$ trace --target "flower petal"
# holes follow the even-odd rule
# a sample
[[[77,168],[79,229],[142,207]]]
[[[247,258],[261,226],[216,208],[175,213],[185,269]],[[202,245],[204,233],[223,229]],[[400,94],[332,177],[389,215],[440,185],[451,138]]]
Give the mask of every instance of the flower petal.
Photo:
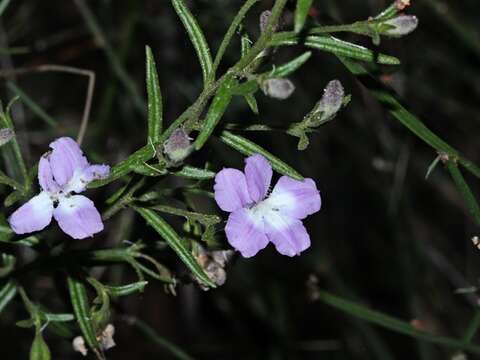
[[[59,188],[58,184],[54,180],[50,164],[50,153],[45,153],[40,159],[38,169],[38,180],[41,187],[44,191],[51,193],[58,192]]]
[[[252,201],[248,192],[245,176],[241,171],[231,168],[227,168],[222,170],[216,175],[214,188],[215,196],[215,200],[221,209],[228,212],[232,212],[247,205],[252,202]]]
[[[301,221],[284,215],[277,211],[271,211],[268,215],[264,217],[265,225],[265,229],[268,239],[273,243],[280,254],[292,257],[299,254],[306,249],[309,248],[311,243],[309,235],[306,230]]]
[[[50,166],[55,180],[60,186],[64,186],[73,176],[76,170],[82,170],[89,165],[87,160],[79,146],[73,139],[66,137],[62,137],[51,143],[50,146],[53,150],[50,156]]]
[[[254,256],[258,251],[264,249],[268,244],[268,240],[264,232],[263,225],[263,219],[253,216],[253,215],[250,209],[240,208],[230,214],[226,225],[225,230],[228,242],[246,258]]]
[[[303,219],[309,215],[319,211],[321,207],[321,199],[315,183],[312,179],[305,179],[302,181],[295,180],[287,176],[282,176],[277,183],[268,199],[266,200],[272,209],[276,209],[282,214],[297,219]]]
[[[271,182],[273,172],[270,164],[267,159],[263,156],[259,154],[254,154],[246,159],[245,174],[246,179],[247,183],[248,191],[252,200],[256,202],[263,200],[266,195]]]
[[[106,178],[110,172],[110,167],[107,165],[91,165],[81,170],[75,170],[74,174],[64,189],[64,193],[74,192],[79,193],[84,191],[89,183],[94,180]]]
[[[93,202],[85,196],[77,195],[62,198],[59,203],[53,214],[59,225],[62,230],[73,238],[76,239],[82,239],[93,236],[93,234],[100,232],[104,228],[101,217]]]
[[[23,234],[41,230],[45,228],[51,221],[53,210],[53,202],[47,192],[43,191],[23,205],[12,214],[9,219],[9,223],[13,231],[17,234]]]

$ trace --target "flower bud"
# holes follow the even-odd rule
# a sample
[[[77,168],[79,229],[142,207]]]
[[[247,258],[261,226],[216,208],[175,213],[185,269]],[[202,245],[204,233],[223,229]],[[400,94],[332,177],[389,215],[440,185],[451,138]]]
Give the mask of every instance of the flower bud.
[[[267,11],[263,11],[260,15],[259,22],[260,32],[262,33],[265,31],[266,27],[266,26],[271,15],[272,14],[270,10],[265,10]]]
[[[15,135],[13,130],[9,128],[2,128],[4,129],[0,129],[0,146],[2,146],[10,141],[14,136]]]
[[[177,163],[182,161],[190,154],[192,150],[191,143],[191,139],[184,130],[183,128],[178,128],[171,134],[169,138],[164,144],[164,152],[167,156],[173,163]]]
[[[389,25],[389,28],[383,31],[382,30],[382,34],[386,36],[397,37],[401,37],[406,35],[412,32],[417,28],[418,24],[418,19],[416,16],[408,15],[400,15],[400,16],[393,18],[382,23],[385,25]]]
[[[272,78],[266,80],[262,82],[261,87],[264,94],[270,97],[281,100],[287,99],[294,92],[295,88],[294,84],[290,80],[286,79],[278,78]]]
[[[321,99],[317,104],[314,110],[315,113],[320,113],[321,120],[328,120],[336,114],[340,109],[342,105],[344,96],[344,88],[339,80],[333,80],[329,82],[324,90],[324,93]]]

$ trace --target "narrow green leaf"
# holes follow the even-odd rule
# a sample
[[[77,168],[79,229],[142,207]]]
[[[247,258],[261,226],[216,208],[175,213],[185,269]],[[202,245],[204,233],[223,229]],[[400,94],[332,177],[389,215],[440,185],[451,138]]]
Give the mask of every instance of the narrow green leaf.
[[[0,17],[2,16],[9,4],[10,4],[11,0],[2,0],[0,3]]]
[[[339,57],[340,61],[346,66],[349,71],[359,79],[362,83],[383,106],[391,115],[426,143],[439,152],[445,153],[454,158],[469,171],[476,176],[480,178],[480,168],[475,164],[466,159],[454,148],[447,143],[426,127],[420,119],[406,109],[386,87],[369,73],[362,64],[356,62],[344,57]]]
[[[14,282],[10,281],[7,283],[1,288],[0,293],[0,314],[12,299],[13,299],[17,292],[17,288]]]
[[[233,37],[238,27],[239,27],[245,16],[252,6],[260,0],[246,0],[233,20],[230,25],[221,43],[214,60],[213,67],[213,72],[216,72],[221,61],[229,44],[230,44]]]
[[[351,315],[399,333],[410,336],[418,340],[429,342],[452,348],[465,350],[476,354],[480,354],[480,346],[472,345],[465,343],[464,341],[436,335],[426,332],[418,330],[406,322],[377,311],[375,311],[351,301],[347,300],[324,291],[318,291],[319,300],[339,310]]]
[[[398,58],[380,53],[377,53],[369,49],[362,46],[338,39],[332,36],[320,36],[312,35],[306,37],[304,42],[305,46],[334,54],[367,62],[371,62],[388,65],[399,65],[400,61]],[[295,45],[299,43],[299,39],[293,34],[288,32],[286,33],[280,33],[275,35],[270,43],[272,46],[289,45]]]
[[[67,322],[75,320],[75,316],[72,314],[67,314],[69,313],[63,314],[43,313],[42,312],[41,317],[45,320],[49,322]]]
[[[299,33],[302,29],[303,28],[307,18],[313,0],[297,0],[294,18],[294,32]]]
[[[218,90],[211,104],[204,121],[202,128],[195,141],[193,145],[196,150],[200,150],[213,132],[226,110],[231,100],[232,96],[232,89],[236,81],[233,76],[229,76],[222,84]]]
[[[121,286],[105,286],[105,287],[110,295],[116,297],[126,296],[137,292],[143,292],[145,287],[148,283],[147,281],[140,281],[138,282],[137,282]]]
[[[263,74],[273,78],[278,78],[285,77],[296,71],[299,68],[311,57],[312,53],[311,51],[308,51],[286,63],[280,66],[276,67],[270,72]]]
[[[136,165],[132,168],[135,173],[140,174],[146,176],[153,177],[165,175],[169,172],[165,170],[165,166],[158,164],[149,164],[145,162]]]
[[[202,68],[204,84],[206,84],[212,71],[212,60],[208,44],[200,27],[195,18],[185,4],[183,0],[171,0],[173,7],[180,18],[193,44],[200,62],[201,68]]]
[[[216,174],[215,172],[209,170],[193,167],[186,165],[180,170],[174,173],[172,173],[176,176],[182,177],[190,179],[206,180],[214,178]]]
[[[181,347],[176,345],[163,337],[157,334],[155,330],[147,324],[141,320],[137,318],[129,318],[128,324],[136,327],[145,337],[153,342],[162,348],[168,351],[173,359],[182,360],[194,360],[191,356],[184,352]]]
[[[14,83],[10,81],[7,83],[7,87],[14,92],[25,105],[37,116],[53,129],[57,128],[57,121],[51,116],[27,94]]]
[[[250,94],[255,93],[258,89],[259,88],[257,80],[249,80],[249,81],[239,84],[234,84],[234,85],[231,89],[231,94],[234,95],[240,95],[244,96]]]
[[[26,189],[29,185],[28,178],[28,173],[16,136],[9,142],[1,147],[7,167],[7,172],[10,177],[23,184]],[[15,130],[13,124],[10,114],[10,109],[12,105],[18,98],[14,98],[8,105],[4,112],[0,105],[0,124],[5,127]]]
[[[158,141],[162,128],[163,121],[162,98],[155,61],[150,47],[146,45],[146,80],[148,99],[148,138],[151,144]]]
[[[49,349],[48,346],[43,338],[42,334],[40,330],[41,329],[37,329],[35,333],[35,337],[30,350],[30,355],[29,359],[32,360],[50,360],[51,358],[51,354]]]
[[[90,183],[88,187],[91,188],[95,188],[103,186],[120,178],[128,174],[134,170],[137,165],[144,163],[149,160],[155,156],[156,151],[153,145],[147,144],[132,154],[126,159],[113,167],[108,178],[101,180],[97,180]]]
[[[224,130],[222,133],[220,138],[224,143],[243,154],[249,156],[253,154],[258,153],[264,156],[268,159],[274,169],[278,172],[298,180],[303,180],[303,176],[291,167],[275,156],[260,146],[249,140],[239,135],[234,134],[228,131]]]
[[[86,342],[91,349],[98,352],[99,346],[96,336],[95,330],[92,323],[86,289],[84,285],[78,280],[68,275],[67,281],[70,297],[76,320],[81,330],[83,336]]]
[[[393,17],[399,12],[398,1],[394,0],[391,5],[390,5],[374,18],[376,20],[385,20],[389,19]]]
[[[206,285],[211,287],[215,287],[215,285],[205,273],[191,253],[185,246],[183,241],[173,228],[154,211],[149,209],[138,207],[133,207],[158,233],[169,245],[177,254],[182,261],[199,280]]]
[[[379,64],[392,65],[398,65],[401,63],[398,58],[380,53],[378,54],[371,50],[361,46],[351,43],[329,36],[308,36],[305,42],[305,46],[310,47],[327,52],[330,52],[334,54],[368,62],[374,62]]]
[[[16,181],[9,177],[2,171],[0,169],[0,183],[9,186],[15,190],[20,189],[22,189],[22,185],[21,185]]]
[[[477,225],[480,225],[480,208],[469,186],[465,180],[455,160],[454,159],[450,160],[447,160],[447,167],[454,182],[458,190],[462,196],[464,200],[467,205],[469,211],[475,221]]]
[[[255,96],[252,94],[248,94],[244,96],[244,98],[247,103],[254,114],[257,115],[259,114],[258,105]]]

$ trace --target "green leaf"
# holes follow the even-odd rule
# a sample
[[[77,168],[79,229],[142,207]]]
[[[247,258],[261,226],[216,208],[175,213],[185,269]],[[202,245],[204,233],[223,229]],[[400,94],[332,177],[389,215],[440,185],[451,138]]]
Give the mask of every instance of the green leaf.
[[[12,299],[13,299],[17,292],[17,288],[14,282],[10,281],[2,287],[0,291],[0,314]]]
[[[193,145],[196,150],[200,150],[213,132],[226,110],[231,100],[232,96],[232,88],[234,87],[235,81],[234,76],[229,76],[222,84],[218,90],[211,104],[204,121],[202,128],[195,141]]]
[[[148,98],[148,138],[150,143],[154,143],[158,141],[162,128],[163,119],[162,100],[161,90],[160,89],[158,75],[154,58],[150,47],[146,45],[146,82]]]
[[[182,239],[169,224],[154,211],[149,209],[138,207],[133,207],[158,233],[177,254],[182,261],[199,280],[204,284],[211,287],[215,287],[215,285],[206,274],[188,249],[186,248]]]
[[[254,93],[258,90],[258,84],[257,80],[250,80],[240,84],[235,84],[231,89],[231,94],[234,95],[243,95],[243,96]]]
[[[233,37],[238,27],[239,27],[245,16],[252,6],[260,0],[246,0],[233,20],[230,25],[220,45],[214,60],[213,67],[213,71],[216,72],[221,61],[229,44],[230,44]]]
[[[1,17],[8,6],[10,4],[11,0],[2,0],[0,3],[0,17]]]
[[[276,67],[270,72],[263,75],[273,78],[278,78],[285,77],[296,71],[299,68],[311,57],[312,53],[311,51],[308,51],[286,63],[280,66]]]
[[[174,173],[172,173],[176,176],[182,177],[190,179],[206,180],[211,179],[215,177],[216,173],[209,170],[193,167],[186,165],[180,170]]]
[[[468,344],[463,341],[441,336],[437,336],[427,332],[418,330],[406,322],[377,311],[375,311],[351,301],[347,300],[324,291],[318,290],[319,300],[333,307],[350,315],[381,326],[390,330],[410,336],[416,339],[441,345],[452,348],[466,350],[476,354],[480,354],[480,347],[478,346]]]
[[[165,170],[165,166],[158,164],[149,164],[145,162],[136,165],[132,168],[135,173],[146,176],[153,177],[165,175],[169,172]]]
[[[480,208],[470,188],[459,169],[455,159],[448,159],[447,162],[447,168],[457,188],[462,196],[464,200],[467,205],[469,211],[475,221],[477,225],[480,225]]]
[[[304,26],[306,20],[313,0],[297,0],[294,18],[294,30],[297,34],[301,31]]]
[[[17,140],[15,136],[12,140],[3,146],[1,148],[7,168],[7,173],[10,177],[23,184],[24,188],[23,191],[26,191],[29,187],[28,172]],[[0,103],[0,125],[5,128],[9,128],[15,131],[10,114],[10,109],[13,104],[19,97],[15,97],[8,105],[4,112]]]
[[[67,281],[70,297],[76,320],[81,330],[83,337],[90,348],[97,353],[99,353],[99,344],[97,339],[95,330],[92,323],[86,289],[85,287],[78,279],[68,276]]]
[[[208,44],[202,31],[195,18],[185,4],[183,0],[171,0],[173,7],[180,18],[193,44],[200,62],[201,68],[202,68],[204,84],[206,84],[212,71],[212,60]]]
[[[258,153],[262,155],[268,159],[274,169],[282,175],[286,175],[294,179],[299,180],[303,180],[303,176],[291,167],[275,156],[260,146],[249,140],[239,135],[237,135],[225,130],[222,133],[220,138],[224,143],[243,154],[249,156],[253,154]]]
[[[259,114],[258,105],[255,96],[252,94],[248,94],[244,96],[244,98],[247,103],[254,114],[258,115]]]
[[[121,286],[105,286],[105,287],[110,295],[114,297],[118,297],[125,296],[138,292],[143,292],[145,287],[148,283],[147,281],[141,281],[137,282]]]
[[[51,354],[49,349],[48,346],[43,338],[42,334],[40,330],[41,329],[37,329],[35,333],[35,337],[30,350],[30,360],[50,360],[51,358]]]
[[[480,168],[470,161],[466,159],[455,149],[439,137],[428,128],[424,124],[420,119],[406,109],[396,98],[389,89],[388,89],[379,81],[375,78],[359,63],[343,57],[338,57],[341,61],[353,75],[355,75],[390,114],[419,138],[436,150],[449,155],[449,157],[456,158],[458,162],[474,175],[480,178]]]
[[[22,189],[23,189],[21,184],[9,177],[2,171],[0,169],[0,183],[9,186],[15,190]]]
[[[380,53],[378,54],[371,50],[361,46],[351,43],[329,36],[308,36],[305,42],[305,46],[314,48],[322,51],[329,52],[334,54],[351,58],[358,60],[388,65],[398,65],[401,63],[398,58]]]
[[[65,314],[42,313],[41,316],[45,320],[49,322],[67,322],[75,320],[75,316],[72,314],[65,313]]]
[[[91,188],[96,188],[110,183],[128,174],[134,170],[137,166],[144,163],[154,157],[156,152],[154,146],[149,143],[132,154],[126,159],[113,167],[108,178],[101,180],[96,180],[90,183],[88,187]]]
[[[334,54],[340,56],[351,58],[362,61],[388,65],[399,65],[400,61],[398,58],[380,53],[377,53],[367,48],[348,42],[338,39],[332,36],[320,36],[312,35],[306,37],[304,42],[305,46]],[[299,43],[299,39],[290,32],[275,34],[270,44],[273,46],[288,45],[295,45]]]

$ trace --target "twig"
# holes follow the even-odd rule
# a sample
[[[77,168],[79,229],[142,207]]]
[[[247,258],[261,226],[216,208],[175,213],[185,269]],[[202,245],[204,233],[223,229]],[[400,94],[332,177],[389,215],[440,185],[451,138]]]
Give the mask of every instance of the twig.
[[[4,71],[0,71],[0,77],[9,77],[13,75],[23,75],[31,73],[52,72],[59,72],[85,76],[88,77],[88,84],[84,109],[83,115],[79,130],[77,137],[77,143],[81,145],[88,126],[92,101],[95,85],[95,72],[88,70],[67,66],[51,64],[38,65],[40,66],[20,68]]]

